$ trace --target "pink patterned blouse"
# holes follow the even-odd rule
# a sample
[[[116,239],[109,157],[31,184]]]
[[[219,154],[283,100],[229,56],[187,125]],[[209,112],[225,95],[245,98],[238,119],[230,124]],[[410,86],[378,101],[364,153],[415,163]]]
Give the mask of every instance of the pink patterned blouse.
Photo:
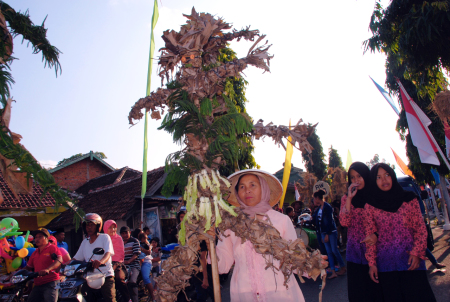
[[[347,196],[348,195],[344,195],[341,200],[341,208],[339,218],[341,225],[348,228],[348,234],[346,260],[358,264],[362,264],[367,265],[368,263],[365,256],[366,250],[365,244],[360,242],[365,239],[364,208],[356,208],[351,204],[351,210],[349,213],[346,208]]]
[[[427,245],[427,231],[422,217],[417,199],[408,202],[404,202],[398,210],[394,213],[384,211],[367,204],[365,206],[366,234],[378,233],[378,240],[375,246],[367,246],[366,257],[370,266],[377,265],[379,272],[401,271],[405,271],[409,268],[408,261],[409,255],[415,255],[422,259],[418,270],[425,270],[425,252]]]

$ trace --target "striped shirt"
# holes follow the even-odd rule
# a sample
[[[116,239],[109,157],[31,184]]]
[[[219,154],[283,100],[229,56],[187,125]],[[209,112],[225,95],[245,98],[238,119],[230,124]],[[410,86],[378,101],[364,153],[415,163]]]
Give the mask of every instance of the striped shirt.
[[[125,255],[124,260],[127,261],[131,259],[133,255],[135,255],[139,256],[141,252],[140,245],[137,239],[130,237],[126,244],[125,242],[124,245],[124,249]],[[127,268],[136,268],[140,270],[141,266],[140,268],[139,258],[138,257],[133,261],[127,265],[126,264]]]

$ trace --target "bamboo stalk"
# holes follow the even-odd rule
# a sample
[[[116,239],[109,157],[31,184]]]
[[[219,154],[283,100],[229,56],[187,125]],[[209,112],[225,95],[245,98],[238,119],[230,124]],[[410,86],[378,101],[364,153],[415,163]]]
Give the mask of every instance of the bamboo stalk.
[[[209,252],[211,260],[212,271],[212,275],[214,292],[214,298],[215,302],[221,302],[220,280],[219,278],[217,257],[216,253],[214,240],[209,239]]]

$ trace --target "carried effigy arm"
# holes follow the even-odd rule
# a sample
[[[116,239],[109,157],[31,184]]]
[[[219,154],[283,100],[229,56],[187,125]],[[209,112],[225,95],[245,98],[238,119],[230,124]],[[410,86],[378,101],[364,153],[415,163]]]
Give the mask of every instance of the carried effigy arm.
[[[282,146],[285,150],[286,148],[281,138],[286,138],[291,137],[291,144],[294,146],[298,145],[298,147],[302,152],[306,151],[308,154],[312,152],[313,148],[306,139],[312,134],[317,124],[310,126],[305,124],[301,124],[302,120],[301,118],[297,124],[289,129],[289,127],[280,125],[280,126],[273,125],[272,122],[264,126],[262,118],[253,126],[252,135],[254,138],[259,139],[264,136],[272,138],[275,143]]]
[[[156,92],[153,92],[148,96],[140,99],[133,105],[128,117],[129,124],[134,125],[133,120],[138,120],[142,119],[143,115],[142,110],[144,108],[148,111],[152,110],[152,119],[161,119],[160,115],[156,108],[159,107],[163,109],[167,103],[168,98],[174,90],[172,89],[168,89],[158,88]]]

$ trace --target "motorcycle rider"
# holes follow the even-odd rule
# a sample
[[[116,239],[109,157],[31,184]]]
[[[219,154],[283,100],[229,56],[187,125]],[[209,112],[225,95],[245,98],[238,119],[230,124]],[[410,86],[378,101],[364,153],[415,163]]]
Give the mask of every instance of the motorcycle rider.
[[[124,225],[120,230],[120,234],[124,242],[125,256],[124,264],[125,264],[129,273],[128,286],[129,292],[132,302],[138,302],[138,290],[137,279],[140,272],[141,267],[138,258],[141,252],[139,241],[135,238],[131,237],[130,227]]]
[[[35,272],[39,272],[39,277],[34,279],[34,286],[28,298],[28,302],[56,302],[58,298],[58,291],[57,287],[60,278],[58,273],[55,272],[59,267],[62,260],[61,254],[59,250],[55,245],[49,244],[48,239],[50,235],[47,229],[42,228],[37,231],[35,237],[34,237],[36,249],[31,256],[25,268],[30,271],[34,269]],[[53,253],[57,255],[57,260],[53,260],[51,256]]]
[[[92,266],[95,270],[99,269],[105,276],[105,281],[100,290],[101,290],[102,295],[105,302],[116,302],[115,295],[115,288],[114,273],[111,259],[111,255],[114,255],[114,250],[109,235],[100,233],[103,222],[101,217],[95,213],[90,213],[86,215],[82,224],[82,228],[84,233],[87,238],[83,240],[79,249],[73,259],[81,261],[88,261],[92,256]],[[103,248],[105,252],[103,255],[93,255],[93,250],[96,248]],[[93,295],[88,293],[87,299],[92,298]],[[100,267],[103,263],[105,266]]]

